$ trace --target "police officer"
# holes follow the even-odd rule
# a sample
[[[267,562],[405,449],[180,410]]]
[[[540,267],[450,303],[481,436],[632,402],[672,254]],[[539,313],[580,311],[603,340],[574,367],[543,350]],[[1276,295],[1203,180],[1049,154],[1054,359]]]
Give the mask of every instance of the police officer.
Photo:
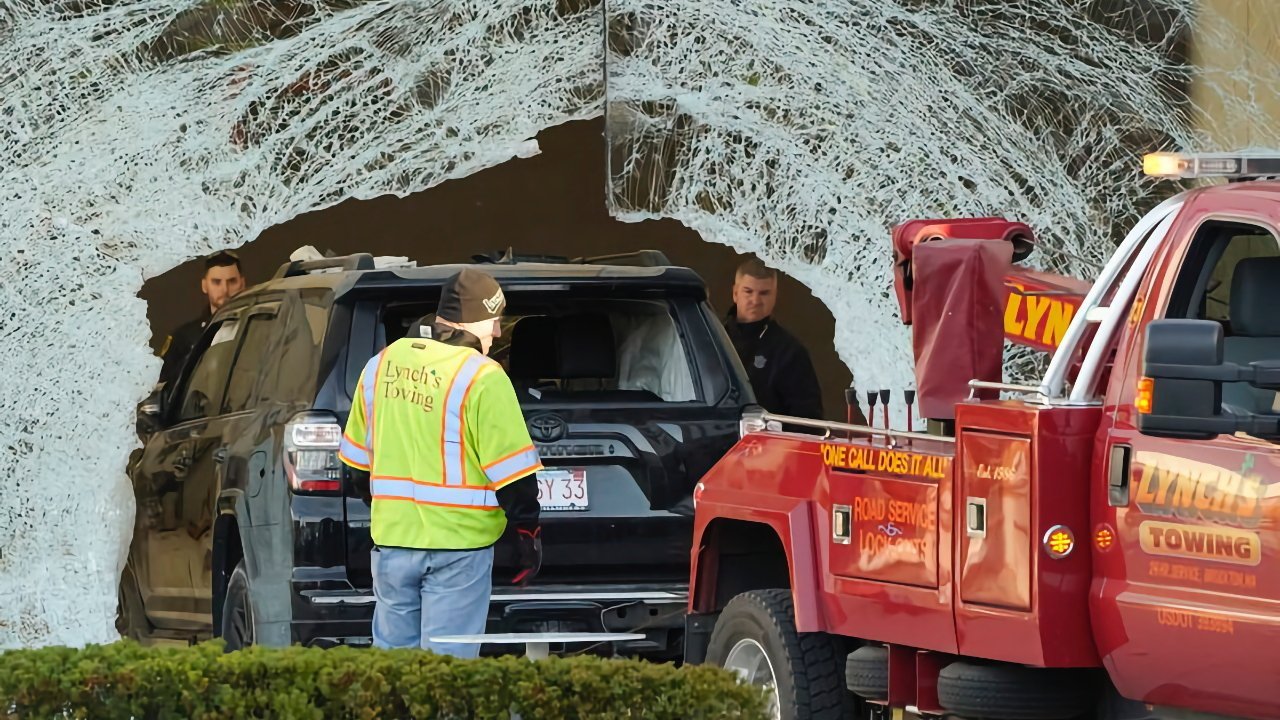
[[[517,528],[520,569],[512,582],[526,584],[541,567],[541,545],[535,472],[543,466],[527,430],[511,381],[498,363],[486,357],[494,338],[501,335],[500,319],[506,302],[500,287],[490,275],[468,268],[453,276],[444,287],[429,337],[418,331],[396,341],[368,362],[361,374],[341,444],[340,459],[360,473],[367,472],[371,499],[372,567],[375,601],[373,645],[384,648],[418,647],[458,657],[477,657],[479,645],[439,643],[429,638],[484,632],[492,587],[493,548],[509,522]]]
[[[178,327],[167,339],[160,353],[163,361],[159,380],[167,386],[176,378],[184,362],[215,313],[229,300],[244,289],[245,281],[238,255],[229,249],[206,257],[204,274],[201,280],[201,289],[207,300],[207,306],[200,316]]]
[[[752,257],[737,268],[733,290],[733,305],[724,321],[725,327],[746,370],[758,402],[769,412],[803,418],[822,419],[823,411],[820,386],[808,353],[800,341],[780,326],[772,317],[777,299],[777,274],[758,259]]]

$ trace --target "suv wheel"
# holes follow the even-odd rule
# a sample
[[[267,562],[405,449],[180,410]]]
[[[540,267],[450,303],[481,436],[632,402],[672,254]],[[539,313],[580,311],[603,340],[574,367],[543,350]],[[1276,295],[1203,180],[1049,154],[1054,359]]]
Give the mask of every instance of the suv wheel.
[[[223,606],[221,636],[224,640],[227,651],[234,651],[255,644],[254,614],[249,589],[249,583],[243,560],[236,565],[229,579]]]
[[[835,720],[855,717],[856,702],[845,686],[841,664],[844,658],[839,639],[822,633],[799,634],[795,628],[793,603],[790,591],[785,589],[768,589],[740,594],[728,603],[715,625],[709,643],[707,661],[738,673],[745,682],[771,689],[769,712],[774,720]]]
[[[150,627],[148,622],[138,586],[132,568],[126,565],[121,577],[118,587],[118,603],[116,623],[116,629],[122,637],[141,643],[147,639],[150,633]]]

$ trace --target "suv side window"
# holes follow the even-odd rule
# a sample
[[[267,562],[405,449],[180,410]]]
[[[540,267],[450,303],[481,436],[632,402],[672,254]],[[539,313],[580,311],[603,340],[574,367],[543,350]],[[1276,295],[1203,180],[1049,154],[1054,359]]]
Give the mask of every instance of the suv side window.
[[[208,346],[202,351],[183,387],[176,422],[186,422],[211,417],[220,410],[227,382],[239,324],[238,318],[231,318],[220,322]]]
[[[265,355],[276,325],[276,315],[271,312],[256,311],[247,318],[241,343],[235,359],[222,408],[224,414],[236,413],[248,409],[255,398],[254,393],[258,377],[263,374],[266,359]]]
[[[258,405],[281,403],[312,403],[315,399],[317,377],[321,361],[322,345],[328,325],[329,311],[324,296],[288,293],[278,306],[268,346],[263,350],[266,354],[258,359],[255,364],[261,377],[261,388],[255,401]]]

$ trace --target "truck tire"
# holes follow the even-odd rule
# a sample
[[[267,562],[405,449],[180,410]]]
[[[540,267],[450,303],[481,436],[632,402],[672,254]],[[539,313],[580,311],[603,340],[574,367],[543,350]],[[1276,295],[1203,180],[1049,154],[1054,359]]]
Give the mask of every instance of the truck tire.
[[[846,720],[855,716],[856,700],[846,689],[841,674],[842,640],[823,633],[797,633],[795,626],[793,600],[788,589],[769,589],[746,592],[733,598],[720,615],[711,634],[706,662],[737,671],[749,682],[773,686],[777,703],[771,708],[773,717],[782,720]]]
[[[846,661],[846,686],[848,690],[867,700],[884,701],[888,700],[888,648],[880,645],[868,645],[859,648],[849,655]]]
[[[964,717],[988,720],[1070,720],[1081,716],[1095,707],[1097,699],[1096,674],[1087,670],[1031,668],[1011,665],[986,665],[956,661],[942,669],[938,680],[937,691],[940,704],[950,712]]]
[[[234,569],[228,581],[223,607],[221,635],[227,652],[238,650],[255,644],[255,636],[254,615],[245,565],[242,559]]]

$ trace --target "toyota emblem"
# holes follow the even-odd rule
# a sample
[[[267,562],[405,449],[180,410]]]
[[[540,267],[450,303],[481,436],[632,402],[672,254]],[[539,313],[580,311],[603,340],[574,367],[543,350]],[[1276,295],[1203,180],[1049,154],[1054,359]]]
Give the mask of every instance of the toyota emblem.
[[[565,437],[567,429],[565,422],[556,415],[545,414],[536,416],[529,420],[528,426],[532,439],[538,442],[547,443],[555,442]]]

